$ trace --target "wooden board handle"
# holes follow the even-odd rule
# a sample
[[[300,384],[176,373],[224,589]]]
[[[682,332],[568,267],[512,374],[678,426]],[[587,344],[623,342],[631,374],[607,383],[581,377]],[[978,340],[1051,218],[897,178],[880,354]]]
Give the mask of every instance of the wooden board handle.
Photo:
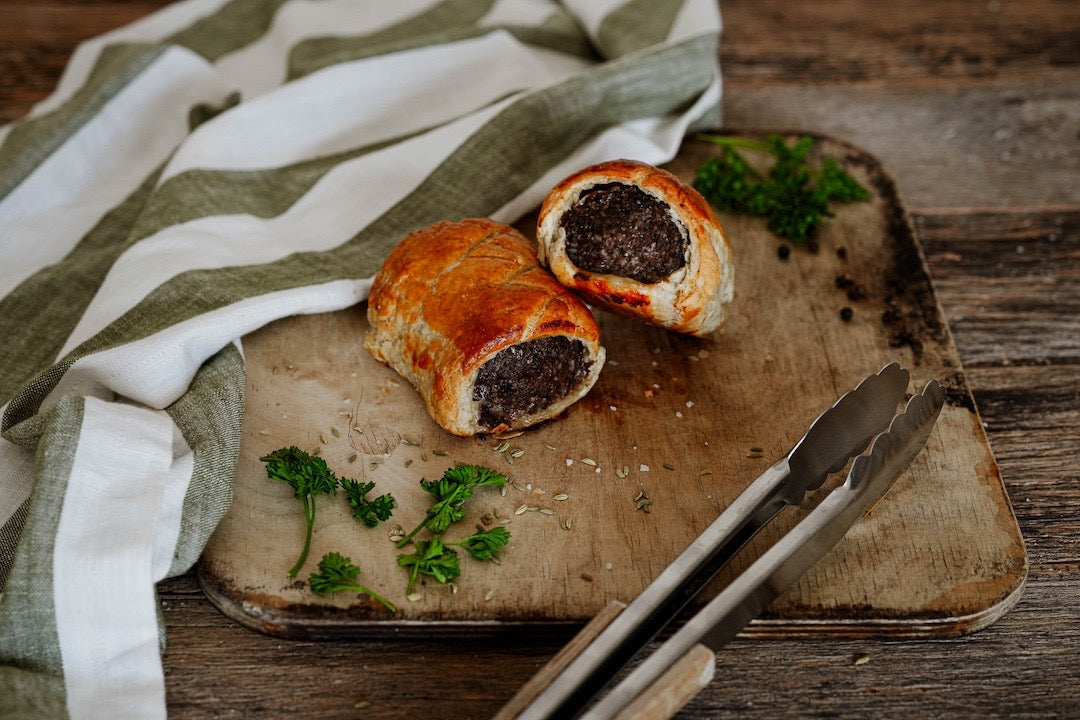
[[[712,680],[715,669],[715,656],[712,650],[701,644],[696,644],[617,715],[615,720],[668,720]],[[588,623],[502,707],[492,720],[512,720],[528,706],[626,607],[624,603],[612,600]]]

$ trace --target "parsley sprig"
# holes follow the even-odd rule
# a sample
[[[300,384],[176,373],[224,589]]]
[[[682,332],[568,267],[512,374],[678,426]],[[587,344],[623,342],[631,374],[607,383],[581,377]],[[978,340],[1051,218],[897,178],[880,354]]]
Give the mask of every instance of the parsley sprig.
[[[320,595],[349,590],[366,594],[383,605],[392,612],[396,612],[396,607],[388,600],[371,589],[357,583],[357,578],[360,572],[360,568],[352,563],[350,558],[335,552],[331,552],[324,555],[318,565],[319,573],[312,573],[307,580],[312,591]]]
[[[287,576],[294,577],[306,561],[310,548],[316,511],[316,498],[321,495],[335,494],[339,480],[322,458],[310,454],[294,446],[276,450],[260,458],[266,465],[266,471],[270,479],[284,482],[293,488],[295,497],[301,500],[303,504],[306,529],[305,539],[300,556],[293,567],[287,571]]]
[[[475,489],[486,486],[499,487],[507,482],[507,476],[484,466],[467,464],[458,464],[446,470],[441,478],[431,481],[421,480],[420,484],[423,489],[435,497],[435,502],[426,513],[424,519],[410,532],[397,542],[397,547],[402,548],[411,541],[420,530],[426,528],[436,535],[442,534],[454,523],[464,518],[463,504],[472,496]]]
[[[803,136],[789,147],[779,135],[771,134],[764,141],[738,137],[704,134],[697,138],[721,146],[720,154],[709,158],[698,168],[693,185],[709,202],[722,211],[767,217],[767,226],[774,234],[798,242],[806,242],[825,218],[833,216],[829,203],[846,203],[870,199],[870,193],[852,177],[842,169],[834,158],[825,158],[819,167],[812,166],[806,159],[814,143],[814,138]],[[738,150],[746,150],[773,155],[774,163],[764,176]]]
[[[509,532],[503,527],[497,526],[486,530],[482,530],[462,540],[446,543],[450,545],[459,546],[465,549],[471,557],[479,561],[496,560],[502,547],[508,544],[510,537]]]
[[[508,544],[511,534],[501,526],[478,532],[460,541],[445,541],[441,537],[451,525],[463,519],[465,515],[463,506],[477,488],[503,486],[507,481],[507,476],[480,465],[459,464],[446,470],[441,478],[433,481],[420,480],[421,487],[434,497],[434,502],[418,525],[396,544],[400,548],[411,542],[418,532],[426,528],[433,536],[427,540],[415,540],[413,552],[398,555],[397,562],[410,571],[406,593],[411,594],[420,575],[430,576],[440,583],[446,583],[457,577],[461,571],[458,553],[452,546],[461,547],[473,558],[479,561],[496,561],[502,547]]]
[[[395,500],[391,494],[387,493],[370,500],[366,496],[375,486],[374,482],[361,482],[349,479],[341,479],[341,485],[346,495],[346,502],[352,510],[354,517],[368,527],[376,527],[380,521],[384,521],[390,518],[395,505]]]
[[[415,543],[415,549],[414,553],[398,555],[397,562],[409,570],[409,578],[406,593],[411,595],[420,574],[429,576],[444,584],[460,575],[460,564],[457,552],[448,547],[439,538],[433,538],[429,540],[420,540]]]

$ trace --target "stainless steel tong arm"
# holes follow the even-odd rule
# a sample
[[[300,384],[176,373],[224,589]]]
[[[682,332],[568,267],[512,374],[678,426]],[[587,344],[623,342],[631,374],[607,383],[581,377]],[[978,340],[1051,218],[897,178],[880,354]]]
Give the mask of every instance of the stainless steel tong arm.
[[[517,718],[524,720],[573,717],[616,673],[627,661],[663,628],[754,535],[788,505],[801,503],[806,493],[819,488],[829,474],[842,468],[852,457],[865,449],[872,438],[888,427],[905,392],[909,377],[907,372],[894,363],[869,376],[818,417],[789,453],[754,480],[691,544],[607,626]]]

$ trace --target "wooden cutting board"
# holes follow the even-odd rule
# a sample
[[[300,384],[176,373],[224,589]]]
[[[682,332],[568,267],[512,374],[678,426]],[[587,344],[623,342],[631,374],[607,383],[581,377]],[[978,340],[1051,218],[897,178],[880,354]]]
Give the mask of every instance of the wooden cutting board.
[[[816,151],[836,158],[873,192],[873,200],[842,207],[820,230],[817,253],[795,246],[785,260],[761,219],[721,216],[735,256],[736,293],[725,325],[708,339],[688,338],[607,313],[597,314],[609,360],[591,393],[558,419],[509,439],[452,437],[429,420],[413,388],[364,352],[365,305],[335,313],[283,319],[243,339],[248,368],[245,426],[232,506],[208,545],[198,569],[207,597],[232,619],[273,636],[335,638],[421,632],[542,632],[587,621],[612,598],[629,602],[759,473],[786,453],[816,416],[866,375],[895,360],[912,372],[912,392],[934,377],[947,388],[947,403],[924,451],[888,494],[833,550],[745,631],[752,635],[943,636],[968,633],[994,622],[1018,601],[1028,570],[1024,545],[913,230],[894,183],[872,156],[831,138],[819,138]],[[431,498],[418,487],[458,461],[487,465],[510,475],[508,489],[480,491],[467,505],[467,519],[445,536],[457,540],[486,523],[503,523],[512,537],[498,565],[462,558],[462,575],[450,586],[427,581],[410,600],[390,535],[395,524],[409,530],[422,518]],[[352,519],[342,496],[319,498],[311,556],[297,579],[285,577],[298,554],[304,533],[302,507],[285,484],[268,480],[259,456],[288,444],[319,452],[338,475],[376,482],[375,494],[391,492],[399,504],[391,520],[372,530]],[[363,569],[360,580],[397,604],[396,615],[356,592],[316,597],[303,582],[328,551],[340,551]],[[793,507],[756,537],[709,589],[713,594],[807,512]],[[714,149],[691,139],[668,168],[687,179]],[[807,501],[808,508],[843,477],[839,474]],[[532,217],[518,225],[531,235]]]

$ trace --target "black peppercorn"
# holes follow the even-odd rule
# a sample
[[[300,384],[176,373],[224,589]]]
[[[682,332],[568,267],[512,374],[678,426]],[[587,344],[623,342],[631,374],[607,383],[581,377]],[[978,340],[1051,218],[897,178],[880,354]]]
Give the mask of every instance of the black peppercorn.
[[[779,258],[783,260],[787,260],[790,255],[791,249],[789,245],[785,244],[780,244],[777,249],[777,254]]]
[[[847,322],[851,321],[853,317],[853,311],[851,307],[846,306],[840,309],[840,317],[842,321]]]

